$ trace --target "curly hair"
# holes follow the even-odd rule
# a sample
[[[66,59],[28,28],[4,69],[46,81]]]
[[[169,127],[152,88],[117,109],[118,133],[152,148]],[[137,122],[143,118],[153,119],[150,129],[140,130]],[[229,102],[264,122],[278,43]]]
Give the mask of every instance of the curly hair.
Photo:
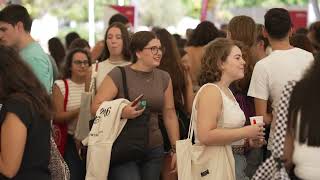
[[[240,43],[229,39],[223,38],[218,38],[216,39],[205,46],[205,50],[204,55],[201,61],[201,71],[199,77],[199,85],[201,86],[207,83],[211,82],[215,82],[221,80],[222,72],[219,67],[220,62],[225,62],[231,51],[234,46],[238,46],[241,50],[241,46],[242,47]]]

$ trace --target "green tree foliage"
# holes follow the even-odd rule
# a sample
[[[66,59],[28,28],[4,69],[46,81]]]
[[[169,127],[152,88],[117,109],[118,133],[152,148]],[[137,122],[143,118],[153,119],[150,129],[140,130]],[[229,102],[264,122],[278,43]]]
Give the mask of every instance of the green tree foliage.
[[[48,12],[51,14],[55,15],[61,19],[63,19],[67,21],[71,21],[69,20],[84,22],[88,20],[88,0],[22,0],[22,4],[26,7],[33,17],[39,17]],[[102,19],[104,14],[104,9],[105,5],[111,4],[115,4],[117,0],[94,0],[95,2],[95,18],[98,19]]]
[[[139,15],[139,17],[141,17],[142,24],[149,26],[155,26],[166,27],[171,25],[175,25],[185,14],[185,12],[182,4],[181,1],[173,0],[140,0]]]
[[[222,4],[222,6],[227,8],[242,7],[249,7],[260,6],[264,7],[275,6],[280,6],[299,5],[307,5],[308,1],[309,0],[221,0]]]
[[[199,19],[198,18],[200,17],[201,9],[201,0],[181,0],[182,3],[186,11],[186,14],[191,17]]]

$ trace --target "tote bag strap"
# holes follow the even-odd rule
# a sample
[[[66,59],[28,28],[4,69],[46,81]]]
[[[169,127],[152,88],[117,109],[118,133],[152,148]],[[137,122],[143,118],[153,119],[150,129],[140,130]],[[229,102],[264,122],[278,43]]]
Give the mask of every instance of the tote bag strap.
[[[208,83],[204,85],[198,90],[198,91],[194,99],[192,107],[192,111],[190,123],[189,125],[188,138],[189,139],[191,140],[192,139],[194,135],[195,125],[196,124],[195,119],[197,115],[196,113],[197,109],[196,111],[196,106],[198,99],[198,97],[200,93],[205,87],[210,86],[214,86],[218,88],[221,94],[221,89],[216,85],[212,83]],[[223,118],[221,118],[217,121],[222,121],[222,125],[223,123]]]
[[[128,90],[127,83],[126,73],[124,67],[119,66],[120,72],[121,70],[122,78],[123,86],[124,96],[126,99],[130,101]]]
[[[89,90],[90,93],[91,91],[94,95],[96,92],[96,79],[98,68],[99,61],[97,60],[95,63],[95,64],[92,69],[92,73],[90,85]]]

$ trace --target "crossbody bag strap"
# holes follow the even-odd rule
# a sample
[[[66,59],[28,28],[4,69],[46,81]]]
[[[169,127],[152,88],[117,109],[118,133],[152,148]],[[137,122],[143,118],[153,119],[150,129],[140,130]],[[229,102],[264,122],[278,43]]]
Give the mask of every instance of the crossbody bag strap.
[[[120,72],[121,70],[122,77],[123,89],[124,93],[124,97],[128,100],[130,101],[128,90],[127,83],[126,73],[124,67],[119,66]]]
[[[69,87],[66,79],[63,79],[64,85],[65,85],[65,89],[64,104],[64,110],[66,113],[68,100],[69,92]]]

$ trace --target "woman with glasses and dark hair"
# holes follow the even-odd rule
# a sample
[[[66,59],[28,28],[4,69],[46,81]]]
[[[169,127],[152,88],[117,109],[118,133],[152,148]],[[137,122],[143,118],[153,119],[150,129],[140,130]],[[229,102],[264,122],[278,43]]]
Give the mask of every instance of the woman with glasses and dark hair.
[[[75,141],[73,137],[76,127],[80,107],[81,93],[84,92],[85,86],[85,82],[89,67],[91,64],[91,59],[89,54],[87,50],[81,49],[73,49],[67,54],[66,59],[66,63],[64,69],[64,73],[63,80],[59,80],[55,81],[52,94],[55,108],[56,111],[54,119],[55,123],[66,123],[68,128],[68,132],[67,143],[65,149],[64,158],[69,167],[71,176],[71,180],[79,180],[84,179],[85,175],[85,164],[80,158],[78,154],[78,145],[79,143]],[[64,111],[64,105],[66,102],[65,109]]]
[[[52,117],[52,104],[49,96],[46,90],[32,71],[29,66],[22,61],[17,52],[12,49],[0,45],[0,128],[0,158],[0,179],[14,179],[18,180],[33,179],[37,176],[37,179],[47,180],[51,179],[48,167],[50,155],[50,121]]]
[[[138,161],[127,162],[119,165],[111,166],[109,172],[109,180],[147,180],[151,179],[155,180],[159,179],[164,156],[163,141],[161,132],[158,125],[158,114],[162,113],[165,126],[168,133],[173,152],[175,152],[175,143],[179,138],[179,128],[178,121],[176,116],[171,79],[168,73],[157,68],[160,64],[164,50],[159,40],[154,33],[146,31],[140,31],[133,35],[130,45],[130,49],[133,56],[133,64],[123,67],[126,74],[129,98],[133,100],[143,93],[142,101],[145,101],[147,109],[150,110],[150,118],[148,122],[149,139],[148,147],[145,151],[145,158]],[[94,100],[92,107],[92,112],[95,113],[102,102],[124,97],[122,74],[119,68],[115,68],[107,75],[99,88]],[[139,104],[134,106],[130,103],[122,110],[122,118],[127,119],[132,119],[141,115],[146,108],[140,109]],[[172,168],[175,168],[175,155],[172,161]]]

